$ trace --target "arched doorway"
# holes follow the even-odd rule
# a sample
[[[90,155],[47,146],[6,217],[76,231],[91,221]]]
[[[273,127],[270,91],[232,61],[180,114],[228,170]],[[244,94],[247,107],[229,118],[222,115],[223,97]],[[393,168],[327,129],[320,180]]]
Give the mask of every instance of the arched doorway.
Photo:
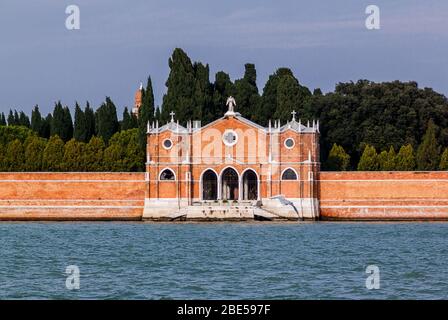
[[[258,179],[256,173],[252,170],[247,170],[243,175],[242,182],[243,196],[243,200],[257,200],[258,198]]]
[[[228,168],[223,171],[221,175],[222,189],[222,199],[225,200],[238,200],[239,186],[239,177],[237,172],[232,168]]]
[[[218,179],[216,173],[212,170],[208,169],[210,170],[205,171],[202,176],[202,199],[205,200],[217,200],[217,196],[218,194],[217,189],[218,185],[217,181]]]

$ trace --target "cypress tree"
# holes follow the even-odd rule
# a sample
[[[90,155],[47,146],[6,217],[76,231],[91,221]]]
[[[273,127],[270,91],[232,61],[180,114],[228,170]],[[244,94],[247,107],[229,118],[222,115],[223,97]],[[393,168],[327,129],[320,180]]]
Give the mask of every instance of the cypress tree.
[[[367,144],[358,164],[358,171],[375,171],[379,169],[378,158],[377,152],[376,151],[374,147]]]
[[[52,115],[50,114],[48,114],[42,121],[41,131],[40,131],[39,135],[42,137],[47,139],[50,138],[51,130],[52,119]]]
[[[439,165],[439,169],[445,171],[447,171],[448,169],[448,148],[445,148],[444,152],[442,153],[441,160]]]
[[[417,166],[418,170],[427,171],[437,170],[439,166],[440,160],[440,147],[438,144],[436,137],[436,130],[433,120],[429,120],[426,132],[420,145],[417,152]]]
[[[17,110],[14,110],[14,124],[17,125],[21,125],[20,118],[19,114],[18,114]]]
[[[8,126],[11,126],[16,125],[14,115],[11,109],[10,109],[7,120],[8,124]]]
[[[241,113],[245,117],[253,121],[256,116],[255,116],[259,109],[260,98],[256,81],[256,70],[254,64],[247,63],[245,66],[245,73],[243,78],[235,81],[235,98],[237,106],[237,111]]]
[[[396,157],[396,170],[401,171],[411,171],[415,169],[415,161],[414,150],[411,144],[409,144],[401,147]]]
[[[85,125],[85,130],[86,134],[85,137],[86,141],[90,141],[91,138],[95,135],[96,135],[95,122],[95,114],[88,101],[87,100],[86,106],[84,111]]]
[[[81,142],[87,142],[87,130],[85,115],[78,104],[76,102],[75,109],[74,132],[73,135],[74,139]]]
[[[35,132],[40,136],[41,136],[42,130],[43,121],[38,105],[36,105],[33,110],[31,116],[31,129]]]
[[[0,125],[5,126],[7,125],[6,118],[5,119],[5,114],[2,112],[0,115]]]
[[[222,71],[215,73],[215,80],[213,86],[213,109],[212,111],[214,115],[214,119],[213,120],[224,115],[227,110],[226,103],[228,96],[235,96],[235,90],[234,85],[230,79],[229,75]]]
[[[170,112],[173,111],[176,113],[176,117],[181,123],[194,118],[193,115],[197,113],[197,107],[194,100],[195,80],[195,74],[191,60],[183,50],[177,47],[169,60],[170,73],[166,83],[167,89],[167,93],[164,95],[161,113],[161,117],[162,121],[168,121],[170,118]]]
[[[22,110],[19,115],[19,124],[28,128],[30,128],[30,121],[28,116],[27,116]]]
[[[96,125],[98,132],[98,136],[102,137],[106,144],[108,143],[110,138],[119,130],[119,123],[117,117],[116,107],[110,98],[106,96],[106,100],[96,112]]]
[[[342,146],[336,145],[338,144],[333,144],[333,146],[329,154],[326,165],[327,169],[331,171],[345,171],[349,168],[350,162],[350,157],[345,151]]]
[[[190,119],[200,119],[205,125],[215,119],[216,115],[214,111],[212,100],[213,92],[213,88],[209,78],[209,66],[208,64],[204,66],[203,63],[195,62],[193,66],[195,78],[194,88],[193,95],[193,102],[195,107],[192,115]]]
[[[121,123],[121,130],[127,130],[132,128],[132,124],[131,115],[130,115],[127,107],[125,107],[123,113],[123,117]]]
[[[51,126],[50,134],[51,136],[58,135],[63,141],[67,141],[64,139],[67,139],[64,126],[65,124],[64,120],[65,122],[64,111],[61,103],[60,101],[55,104],[55,106],[53,112]]]

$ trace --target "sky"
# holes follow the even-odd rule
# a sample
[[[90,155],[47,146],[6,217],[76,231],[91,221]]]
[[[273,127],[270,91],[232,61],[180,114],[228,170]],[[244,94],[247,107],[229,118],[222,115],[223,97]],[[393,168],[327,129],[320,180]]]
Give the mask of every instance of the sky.
[[[157,105],[161,105],[169,70],[168,59],[175,47],[182,47],[192,60],[210,64],[210,80],[214,81],[214,74],[221,70],[228,72],[233,80],[243,77],[245,63],[255,63],[258,77],[257,82],[260,92],[269,76],[279,67],[290,67],[300,83],[312,89],[320,87],[324,92],[332,91],[337,83],[365,79],[376,81],[417,81],[421,87],[430,87],[448,96],[448,0],[368,0],[270,0],[219,1],[201,0],[114,0],[32,0],[0,0],[0,112],[8,112],[10,108],[29,112],[37,103],[44,114],[52,111],[56,100],[73,108],[76,100],[83,106],[87,100],[96,108],[109,95],[121,112],[124,106],[132,106],[135,89],[151,75]],[[374,4],[380,8],[380,30],[368,30],[365,25],[367,6]],[[68,5],[77,5],[80,10],[80,30],[68,30],[64,24],[68,16],[65,12]]]

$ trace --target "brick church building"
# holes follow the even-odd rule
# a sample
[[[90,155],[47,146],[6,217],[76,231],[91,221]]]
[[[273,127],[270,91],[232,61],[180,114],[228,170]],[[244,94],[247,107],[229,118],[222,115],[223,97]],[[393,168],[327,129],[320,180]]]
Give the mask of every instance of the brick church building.
[[[237,102],[230,96],[227,101],[228,110],[223,117],[204,126],[198,121],[189,121],[185,127],[179,124],[172,111],[169,123],[161,125],[157,122],[148,125],[147,134],[146,192],[143,218],[155,220],[192,219],[269,219],[273,218],[296,219],[316,219],[319,215],[319,210],[316,179],[320,169],[319,158],[319,122],[302,124],[296,117],[296,112],[292,112],[290,121],[281,125],[279,120],[270,121],[268,127],[261,126],[243,117],[237,111]]]

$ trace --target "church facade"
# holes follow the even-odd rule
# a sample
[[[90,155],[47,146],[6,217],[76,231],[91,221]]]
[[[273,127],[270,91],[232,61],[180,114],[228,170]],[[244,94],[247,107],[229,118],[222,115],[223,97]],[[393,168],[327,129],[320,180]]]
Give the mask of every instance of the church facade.
[[[198,121],[189,121],[184,128],[175,118],[175,114],[171,112],[171,120],[163,126],[156,122],[148,125],[147,137],[146,192],[143,219],[158,220],[179,220],[199,219],[204,220],[239,219],[317,219],[319,215],[317,177],[320,168],[319,159],[319,122],[303,124],[296,117],[296,113],[292,111],[291,120],[284,124],[279,121],[270,122],[268,127],[261,126],[243,117],[235,110],[237,102],[230,96],[227,102],[228,110],[223,117],[204,126]]]

